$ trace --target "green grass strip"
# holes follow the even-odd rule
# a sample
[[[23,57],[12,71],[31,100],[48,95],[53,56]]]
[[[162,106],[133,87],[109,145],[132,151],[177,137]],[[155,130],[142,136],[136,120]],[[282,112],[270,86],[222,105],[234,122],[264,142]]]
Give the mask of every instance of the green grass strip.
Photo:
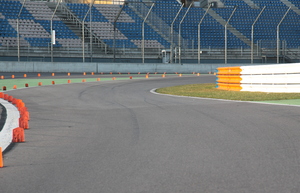
[[[48,85],[52,85],[52,81],[54,81],[55,84],[68,84],[68,80],[71,80],[71,83],[82,83],[82,80],[85,79],[87,83],[88,82],[96,82],[97,80],[96,76],[95,78],[79,78],[59,79],[15,79],[6,79],[0,80],[0,90],[3,90],[3,86],[7,87],[6,88],[6,90],[12,90],[15,84],[17,86],[17,90],[19,88],[25,88],[25,84],[28,84],[28,87],[37,87],[39,82],[42,82],[42,86]],[[116,80],[129,80],[129,77],[116,77]],[[112,78],[100,78],[100,81],[112,81]],[[132,79],[138,79],[143,78],[145,77],[137,77],[135,78]]]
[[[214,84],[192,84],[190,85],[176,86],[157,89],[158,93],[175,95],[184,96],[199,97],[208,98],[225,99],[229,100],[248,101],[276,101],[281,100],[300,99],[300,93],[273,93],[257,92],[235,91],[229,91],[221,90],[214,88],[217,86]]]

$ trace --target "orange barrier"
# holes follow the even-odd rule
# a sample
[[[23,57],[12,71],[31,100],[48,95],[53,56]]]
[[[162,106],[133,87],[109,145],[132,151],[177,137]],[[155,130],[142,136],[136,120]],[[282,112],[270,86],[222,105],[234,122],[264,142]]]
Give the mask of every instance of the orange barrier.
[[[1,79],[4,79],[4,76],[1,76]]]
[[[116,80],[116,77],[113,77],[112,80]]]
[[[97,81],[100,81],[100,78],[97,78]]]
[[[70,76],[70,73],[67,73],[68,76]]]
[[[130,73],[131,72],[128,72],[128,76]]]
[[[182,77],[182,74],[177,75],[180,77]]]
[[[240,76],[236,76],[234,75],[230,76],[220,75],[219,77],[218,75],[217,82],[222,83],[234,83],[239,84],[241,82],[242,78]]]
[[[2,89],[4,91],[6,91],[6,86],[3,86]]]
[[[25,142],[25,136],[24,129],[20,127],[16,127],[18,128],[13,129],[13,137],[12,142],[16,143],[21,142]]]
[[[10,102],[12,102],[14,98],[12,97],[14,96],[8,96],[8,99],[6,99]]]
[[[165,78],[165,74],[162,74],[162,77]]]
[[[240,66],[236,66],[238,67],[223,67],[217,68],[217,74],[220,75],[238,75],[242,72],[242,68],[241,70]]]
[[[86,82],[86,79],[82,79],[82,82]]]
[[[111,75],[114,73],[110,72],[110,76]]]
[[[241,84],[231,84],[217,83],[217,89],[232,91],[240,91],[242,89]]]
[[[55,81],[52,81],[52,85],[56,84],[55,83]]]
[[[27,74],[24,74],[23,77],[26,78],[27,76]]]
[[[94,72],[91,72],[91,75],[94,75]]]
[[[2,147],[0,147],[0,168],[4,167],[3,158],[2,151]]]
[[[8,99],[8,94],[4,94],[4,95],[3,99],[6,100]]]
[[[38,86],[42,86],[42,82],[38,82]]]
[[[0,92],[0,98],[3,98],[4,97],[4,93],[2,92]]]
[[[68,80],[68,83],[71,83],[71,80]]]
[[[134,77],[130,76],[129,78],[132,79]]]
[[[86,75],[86,72],[83,72],[83,75]]]
[[[15,85],[14,84],[13,89],[17,89],[17,86]]]
[[[149,78],[149,76],[150,75],[146,74],[145,78]]]
[[[28,83],[25,83],[25,87],[29,87]]]
[[[36,75],[39,77],[42,75],[39,73]]]
[[[55,76],[55,73],[50,74],[53,76]]]
[[[15,75],[11,75],[11,78],[14,79],[15,77]]]
[[[197,73],[197,76],[200,76],[200,73]]]

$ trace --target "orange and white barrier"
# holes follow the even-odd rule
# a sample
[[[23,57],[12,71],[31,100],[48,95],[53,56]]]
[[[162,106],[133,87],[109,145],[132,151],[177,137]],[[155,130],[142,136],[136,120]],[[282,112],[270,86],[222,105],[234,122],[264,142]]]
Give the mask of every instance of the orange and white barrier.
[[[272,65],[250,66],[226,67],[217,68],[217,88],[223,90],[244,91],[267,92],[275,92],[296,93],[300,93],[300,63],[295,64],[284,64]]]
[[[24,103],[21,99],[17,99],[7,94],[0,92],[0,100],[1,104],[5,107],[7,116],[5,123],[1,131],[0,132],[0,166],[1,168],[1,164],[3,168],[3,164],[2,151],[3,151],[13,142],[24,142],[25,138],[24,129],[29,129],[29,125],[28,121],[30,120],[30,115]]]

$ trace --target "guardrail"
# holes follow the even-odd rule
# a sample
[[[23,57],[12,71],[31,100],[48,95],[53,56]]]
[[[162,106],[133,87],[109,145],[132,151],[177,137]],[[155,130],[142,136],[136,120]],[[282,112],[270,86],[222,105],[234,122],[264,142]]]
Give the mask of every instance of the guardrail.
[[[300,63],[296,63],[294,64],[265,65],[257,66],[247,66],[227,67],[223,67],[217,68],[217,88],[222,90],[243,91],[269,92],[300,93]]]

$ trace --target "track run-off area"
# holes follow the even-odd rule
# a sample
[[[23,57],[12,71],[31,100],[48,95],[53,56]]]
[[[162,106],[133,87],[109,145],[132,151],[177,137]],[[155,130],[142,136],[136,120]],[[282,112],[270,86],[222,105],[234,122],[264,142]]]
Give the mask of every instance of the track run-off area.
[[[154,94],[150,91],[156,88],[179,85],[215,82],[215,75],[188,75],[180,77],[168,76],[164,77],[132,79],[101,81],[32,87],[7,91],[6,93],[24,101],[30,113],[30,129],[25,131],[25,143],[16,143],[4,155],[5,167],[0,169],[0,193],[29,192],[48,192],[143,193],[173,193],[182,192],[209,193],[213,192],[228,193],[254,192],[265,193],[300,192],[300,108],[296,106],[277,105],[171,96]]]

